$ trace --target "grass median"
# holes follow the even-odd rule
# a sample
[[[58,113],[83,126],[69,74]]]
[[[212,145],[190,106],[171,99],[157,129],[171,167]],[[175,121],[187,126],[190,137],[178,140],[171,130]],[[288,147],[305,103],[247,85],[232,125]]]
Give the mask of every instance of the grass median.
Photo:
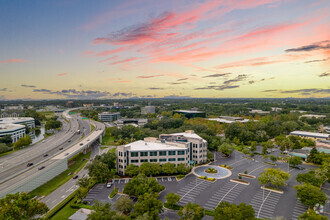
[[[69,160],[69,168],[60,174],[44,184],[40,186],[31,192],[32,195],[41,197],[42,196],[46,196],[48,195],[65,183],[75,175],[75,173],[79,172],[84,166],[88,161],[88,159],[90,156],[90,152],[86,154],[81,153]]]

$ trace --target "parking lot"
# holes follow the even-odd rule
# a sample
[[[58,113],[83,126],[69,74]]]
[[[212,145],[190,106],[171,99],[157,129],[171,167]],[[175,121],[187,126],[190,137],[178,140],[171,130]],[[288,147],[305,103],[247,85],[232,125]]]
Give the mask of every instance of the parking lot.
[[[192,174],[187,175],[186,177],[178,181],[175,177],[157,177],[156,180],[167,188],[160,194],[160,198],[164,203],[166,194],[173,192],[179,194],[181,197],[179,204],[184,205],[190,202],[196,203],[204,208],[212,210],[217,207],[220,202],[225,201],[236,204],[245,203],[253,206],[257,218],[269,218],[277,216],[282,216],[288,219],[296,219],[307,210],[306,206],[302,205],[296,197],[296,190],[292,187],[298,184],[295,177],[300,173],[305,173],[313,166],[305,165],[301,165],[307,169],[302,170],[291,168],[289,169],[286,163],[279,163],[275,166],[264,163],[265,159],[260,156],[255,156],[253,160],[246,158],[245,155],[235,151],[230,158],[221,158],[218,153],[217,160],[211,165],[216,165],[225,164],[232,167],[232,176],[212,182],[201,179]],[[289,171],[291,176],[286,186],[282,188],[285,194],[281,194],[262,189],[257,179],[242,178],[250,183],[250,185],[245,185],[229,181],[234,178],[238,179],[238,173],[244,173],[245,171],[249,174],[257,177],[263,172],[265,168],[272,168],[270,167],[280,168],[285,171]],[[120,195],[118,195],[112,199],[107,198],[113,188],[106,188],[104,184],[102,186],[94,187],[90,192],[86,199],[91,199],[106,200],[112,203],[116,201]],[[114,185],[122,191],[125,185],[131,179],[114,179]],[[327,206],[324,211],[327,211]]]

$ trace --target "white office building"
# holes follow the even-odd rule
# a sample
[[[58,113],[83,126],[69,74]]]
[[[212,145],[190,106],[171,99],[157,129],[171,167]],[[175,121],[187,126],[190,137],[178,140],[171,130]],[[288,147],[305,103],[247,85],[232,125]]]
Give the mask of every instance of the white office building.
[[[18,139],[25,136],[26,132],[25,132],[26,130],[24,125],[14,124],[0,124],[0,138],[7,135],[11,136],[12,140],[13,143],[17,141],[18,141]]]
[[[24,125],[26,124],[30,129],[35,128],[35,122],[34,118],[30,117],[7,117],[5,118],[0,118],[0,124],[15,124]]]
[[[118,120],[120,116],[120,113],[118,112],[102,112],[104,113],[99,113],[98,116],[99,120],[101,120],[103,122],[109,122]]]
[[[143,140],[136,141],[126,145],[118,146],[116,151],[117,157],[117,172],[122,175],[125,175],[125,171],[128,165],[131,164],[139,166],[145,162],[153,162],[163,164],[169,162],[174,164],[178,164],[183,163],[189,165],[193,163],[201,164],[207,162],[207,142],[199,136],[192,131],[185,131],[187,132],[172,134],[164,134],[160,135],[159,139],[153,138],[146,138]]]

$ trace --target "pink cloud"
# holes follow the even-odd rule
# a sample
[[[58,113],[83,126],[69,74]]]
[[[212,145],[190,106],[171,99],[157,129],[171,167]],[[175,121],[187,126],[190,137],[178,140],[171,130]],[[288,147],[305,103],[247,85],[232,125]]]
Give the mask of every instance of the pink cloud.
[[[91,51],[84,51],[84,53],[83,51],[81,55],[84,56],[91,56],[95,54],[95,52]]]
[[[135,57],[131,57],[133,58],[129,58],[122,60],[113,62],[108,65],[111,65],[121,64],[128,63],[139,59],[141,58]]]
[[[58,76],[64,76],[68,75],[68,73],[59,73]]]
[[[10,59],[12,60],[8,60],[0,61],[0,64],[10,63],[17,62],[28,62],[26,60],[18,59]]]
[[[99,57],[100,56],[106,56],[121,52],[127,49],[127,47],[123,47],[119,48],[110,50],[103,51],[96,54],[95,56]]]
[[[116,60],[120,57],[116,56],[112,56],[112,57],[107,58],[103,60],[98,61],[98,63],[101,63],[113,60]]]
[[[151,75],[143,76],[145,75],[137,76],[137,78],[141,78],[145,79],[148,78],[152,78],[156,77],[165,76],[163,74],[159,75]]]
[[[114,82],[116,83],[129,83],[133,81],[130,80],[123,80],[119,81]]]

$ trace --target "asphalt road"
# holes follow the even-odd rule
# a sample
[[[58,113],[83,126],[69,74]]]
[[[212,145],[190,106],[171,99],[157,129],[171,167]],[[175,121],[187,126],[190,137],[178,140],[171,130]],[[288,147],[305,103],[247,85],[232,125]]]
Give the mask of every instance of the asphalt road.
[[[63,127],[61,131],[55,134],[44,140],[26,148],[0,158],[0,165],[1,169],[0,174],[0,183],[4,182],[10,177],[14,176],[21,172],[29,170],[33,168],[33,166],[27,168],[27,164],[30,163],[36,164],[42,161],[46,160],[59,151],[59,147],[65,149],[70,146],[78,140],[84,134],[77,134],[76,131],[81,127],[85,127],[84,132],[88,133],[90,129],[90,126],[88,122],[81,120],[81,117],[76,116],[70,119],[70,125],[63,120]],[[48,153],[48,156],[43,156]],[[67,141],[70,140],[70,143]]]
[[[80,177],[77,179],[71,179],[46,197],[42,199],[42,203],[43,202],[47,205],[50,210],[52,209],[72,193],[80,187],[76,184],[79,178],[81,178],[86,175],[88,175],[88,171],[87,170],[83,168],[81,171],[76,174]],[[102,152],[99,145],[94,145],[92,148],[91,156],[92,160],[96,155],[100,155]]]

